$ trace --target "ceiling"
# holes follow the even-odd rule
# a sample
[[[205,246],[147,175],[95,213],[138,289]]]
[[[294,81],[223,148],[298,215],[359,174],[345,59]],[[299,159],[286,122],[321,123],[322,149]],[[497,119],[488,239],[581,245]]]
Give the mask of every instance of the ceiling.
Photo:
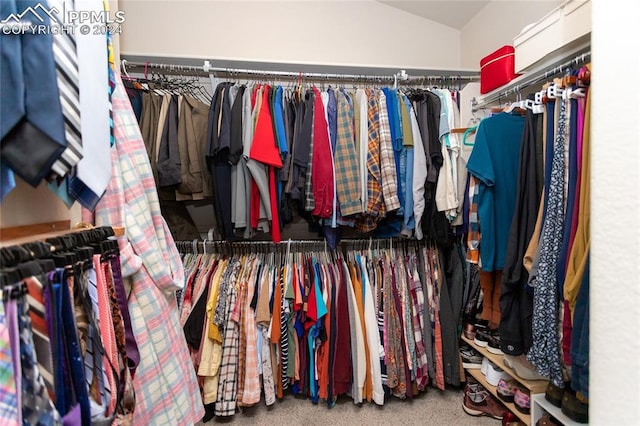
[[[411,1],[389,0],[377,0],[380,2],[404,11],[460,30],[484,7],[491,1],[489,0],[417,0]]]

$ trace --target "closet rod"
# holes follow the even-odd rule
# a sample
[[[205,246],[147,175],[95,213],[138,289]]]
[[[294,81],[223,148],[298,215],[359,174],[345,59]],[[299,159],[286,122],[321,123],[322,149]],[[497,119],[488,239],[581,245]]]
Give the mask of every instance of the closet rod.
[[[211,67],[209,61],[205,61],[204,66],[199,66],[172,64],[144,62],[133,62],[123,59],[122,63],[123,73],[128,76],[127,68],[142,68],[147,73],[150,69],[163,74],[177,74],[184,72],[206,75],[219,73],[234,76],[257,76],[276,77],[286,79],[298,79],[318,81],[336,80],[363,81],[373,82],[378,81],[401,81],[415,83],[422,83],[436,81],[444,81],[452,83],[478,81],[479,75],[444,75],[410,76],[403,70],[393,75],[370,75],[326,73],[293,72],[289,71],[274,71],[250,69]]]
[[[251,247],[269,248],[284,247],[288,245],[296,246],[305,245],[314,245],[319,246],[326,245],[326,240],[321,239],[315,240],[284,240],[278,243],[270,241],[242,241],[232,242],[216,240],[186,240],[176,241],[176,245],[180,248],[188,248],[194,250],[204,249],[204,247],[211,248],[220,248],[227,249]],[[404,238],[364,238],[362,239],[343,239],[339,242],[339,246],[343,248],[353,245],[366,245],[370,244],[377,247],[383,247],[396,245],[400,246],[407,243],[417,244],[424,243],[424,241]]]
[[[528,74],[514,81],[515,85],[505,90],[478,99],[474,98],[472,101],[472,110],[475,111],[485,108],[489,105],[507,96],[519,93],[521,90],[544,81],[559,74],[563,73],[572,68],[584,64],[590,60],[591,51],[588,51],[577,55],[571,59],[553,67]]]

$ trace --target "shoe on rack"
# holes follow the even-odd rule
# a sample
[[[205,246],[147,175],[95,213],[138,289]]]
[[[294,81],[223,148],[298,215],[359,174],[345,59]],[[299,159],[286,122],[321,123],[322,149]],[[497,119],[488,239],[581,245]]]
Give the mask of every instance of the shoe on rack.
[[[483,357],[481,365],[481,373],[486,376],[487,375],[488,367],[490,362],[488,358],[484,357]]]
[[[477,392],[466,392],[463,401],[463,408],[466,413],[473,416],[488,416],[496,419],[501,420],[506,409],[503,405],[486,390],[484,390]]]
[[[530,414],[530,396],[527,392],[520,388],[516,388],[514,395],[514,404],[517,410],[525,414]]]
[[[466,393],[470,391],[473,392],[477,392],[482,390],[486,390],[484,388],[473,376],[467,374],[465,375],[465,379],[464,392]]]
[[[468,322],[463,324],[463,333],[466,338],[470,340],[474,340],[476,332],[476,328],[474,324]]]
[[[475,344],[481,347],[487,347],[490,340],[491,340],[492,336],[492,330],[491,330],[487,328],[485,329],[476,329],[476,331],[474,341]]]
[[[506,380],[511,379],[509,375],[499,367],[493,363],[489,361],[487,368],[486,378],[487,382],[493,386],[497,386],[502,379]]]
[[[488,320],[474,319],[474,320],[463,323],[463,333],[465,337],[471,340],[474,340],[476,335],[477,331],[482,330],[488,330]]]
[[[498,384],[496,392],[499,399],[503,400],[501,401],[512,403],[513,401],[515,392],[518,387],[517,382],[507,379],[501,379]]]
[[[588,423],[588,404],[584,403],[579,400],[574,392],[568,388],[564,393],[562,401],[561,409],[563,413],[573,420],[579,423]]]
[[[469,392],[473,393],[478,392],[485,390],[486,390],[480,383],[467,381],[464,387],[464,391],[465,393]]]
[[[465,393],[470,392],[475,393],[473,392],[478,392],[484,389],[481,384],[477,383],[471,383],[467,382],[464,387],[464,391]]]
[[[547,380],[547,378],[543,377],[536,371],[535,367],[524,358],[524,355],[516,356],[509,355],[505,354],[503,358],[505,365],[510,368],[521,378],[525,380],[529,380],[533,381],[538,380]]]
[[[461,346],[460,351],[461,359],[462,357],[463,368],[468,369],[480,369],[482,364],[483,356],[473,348],[469,346]]]
[[[546,413],[536,422],[536,426],[562,426],[562,423],[559,421],[554,417],[547,413]]]
[[[511,426],[517,424],[519,424],[520,421],[518,417],[512,412],[508,410],[503,413],[502,424],[502,426]]]
[[[555,406],[561,408],[562,404],[562,400],[565,390],[565,388],[558,387],[551,382],[549,382],[545,391],[545,399]]]
[[[498,355],[503,355],[503,353],[500,348],[501,342],[500,337],[499,330],[492,330],[490,334],[490,338],[487,347],[487,349],[490,353]]]

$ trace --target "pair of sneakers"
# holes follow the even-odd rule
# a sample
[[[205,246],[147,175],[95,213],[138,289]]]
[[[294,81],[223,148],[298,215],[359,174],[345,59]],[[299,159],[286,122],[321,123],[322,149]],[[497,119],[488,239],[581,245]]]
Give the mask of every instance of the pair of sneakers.
[[[474,343],[479,346],[487,349],[490,353],[498,355],[504,355],[500,348],[500,334],[498,329],[493,329],[485,328],[483,329],[477,329],[475,335],[474,339]]]
[[[472,416],[488,416],[502,421],[505,411],[508,411],[504,405],[479,383],[471,383],[467,382],[465,386],[463,405],[463,410],[468,414]]]
[[[498,366],[485,357],[482,362],[481,367],[481,372],[485,375],[487,382],[493,386],[497,386],[501,380],[507,380],[510,378],[509,374],[504,371]]]
[[[530,395],[528,391],[520,387],[516,381],[507,379],[501,379],[497,386],[496,392],[498,397],[503,401],[513,403],[517,410],[528,415],[530,412]]]
[[[462,360],[463,368],[468,369],[480,369],[483,361],[483,357],[480,353],[470,346],[465,344],[460,344],[460,355]]]

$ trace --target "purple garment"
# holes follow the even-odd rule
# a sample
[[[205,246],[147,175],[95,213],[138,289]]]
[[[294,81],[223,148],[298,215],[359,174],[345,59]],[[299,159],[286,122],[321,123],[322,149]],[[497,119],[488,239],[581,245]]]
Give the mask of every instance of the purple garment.
[[[127,359],[127,365],[132,378],[135,377],[135,372],[140,362],[140,355],[133,331],[132,326],[126,292],[122,275],[119,256],[114,255],[109,258],[113,276],[113,283],[118,303],[123,319],[125,331],[125,335]]]
[[[14,374],[16,385],[17,403],[17,407],[22,407],[22,369],[20,357],[20,337],[19,333],[17,304],[16,300],[8,300],[5,303],[7,325],[9,332],[14,370]],[[19,423],[22,424],[22,415],[21,410],[18,410],[18,415]]]
[[[62,419],[62,426],[82,426],[81,413],[80,404],[75,404],[69,411]]]

